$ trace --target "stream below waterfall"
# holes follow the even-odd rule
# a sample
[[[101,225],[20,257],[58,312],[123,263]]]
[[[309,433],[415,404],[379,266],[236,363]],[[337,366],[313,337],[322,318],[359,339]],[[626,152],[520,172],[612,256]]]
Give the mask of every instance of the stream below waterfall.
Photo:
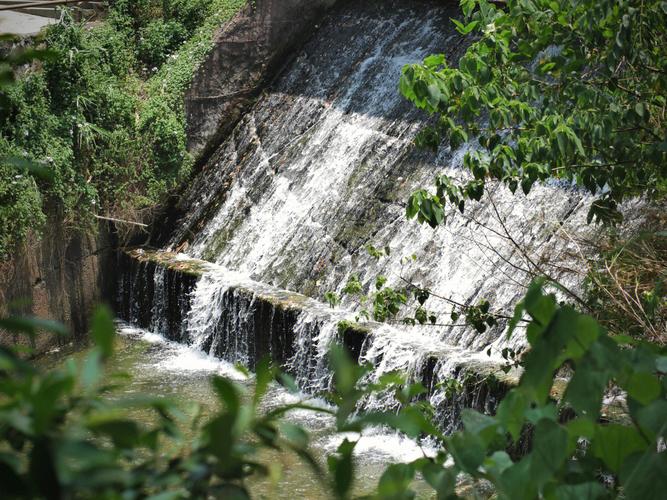
[[[233,380],[242,386],[249,396],[254,388],[254,380],[235,368],[233,364],[208,355],[192,347],[167,340],[157,334],[119,322],[115,353],[108,366],[109,375],[128,374],[131,380],[124,386],[122,395],[143,394],[165,397],[177,402],[187,414],[189,408],[194,412],[193,403],[201,406],[202,415],[205,419],[218,405],[216,396],[209,382],[211,375],[218,374]],[[355,460],[358,474],[354,489],[356,496],[373,492],[384,468],[391,462],[408,462],[427,454],[435,453],[434,449],[387,430],[377,429],[364,433],[356,447]],[[253,498],[277,499],[281,498],[318,499],[331,497],[307,465],[294,454],[286,452],[281,454],[266,449],[259,458],[261,462],[278,468],[280,475],[276,478],[254,478],[247,482]],[[286,419],[306,429],[311,437],[311,447],[317,459],[326,467],[326,456],[334,452],[344,438],[355,439],[360,436],[335,434],[333,416],[298,409],[287,414]],[[298,401],[308,397],[293,394],[275,382],[268,391],[261,405],[267,410],[279,405]],[[72,352],[66,349],[50,353],[40,362],[47,367],[61,364],[68,354],[81,359],[90,351],[85,347]],[[424,482],[417,480],[413,486],[419,498],[432,498],[432,490]],[[135,419],[148,423],[153,417],[152,410],[138,410],[131,414]],[[323,401],[310,399],[308,403],[316,406],[326,405]],[[189,429],[184,423],[183,430],[187,437]]]

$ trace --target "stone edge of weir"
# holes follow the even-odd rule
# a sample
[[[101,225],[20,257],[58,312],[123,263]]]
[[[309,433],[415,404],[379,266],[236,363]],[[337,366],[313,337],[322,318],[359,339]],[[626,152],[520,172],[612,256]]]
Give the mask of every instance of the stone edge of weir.
[[[305,295],[254,281],[237,273],[229,272],[209,262],[170,252],[140,247],[118,250],[118,288],[116,292],[116,312],[120,318],[142,328],[151,329],[156,323],[155,297],[157,292],[154,277],[158,269],[164,271],[163,312],[167,316],[161,319],[160,333],[172,341],[189,343],[187,324],[191,298],[198,282],[206,275],[223,273],[222,280],[229,277],[228,289],[252,308],[254,330],[249,337],[250,345],[245,345],[251,354],[241,361],[252,370],[257,360],[268,354],[285,372],[291,372],[287,362],[295,355],[295,340],[294,329],[299,315],[308,310],[313,315],[334,314],[327,320],[345,320],[345,328],[339,329],[334,341],[343,345],[354,360],[358,362],[364,345],[382,325],[374,322],[356,322],[345,319],[354,313],[343,311],[329,311],[329,306]],[[440,426],[445,431],[455,430],[461,423],[461,412],[468,407],[486,413],[495,413],[497,405],[505,394],[519,382],[520,371],[514,369],[507,373],[502,370],[503,364],[493,359],[485,360],[479,357],[472,359],[461,359],[454,362],[453,378],[461,382],[460,393],[453,397],[441,398],[436,413],[441,413]],[[448,355],[435,351],[425,354],[421,367],[410,382],[421,382],[427,390],[425,398],[433,398],[441,383],[437,367]],[[222,340],[208,342],[202,347],[210,354],[231,361],[228,348],[220,343],[229,343],[229,336],[223,336]],[[601,417],[614,421],[625,419],[625,412],[614,406],[604,406]],[[557,401],[563,394],[567,383],[566,379],[557,379],[552,390],[552,398]],[[229,317],[220,327],[224,329],[239,318]]]

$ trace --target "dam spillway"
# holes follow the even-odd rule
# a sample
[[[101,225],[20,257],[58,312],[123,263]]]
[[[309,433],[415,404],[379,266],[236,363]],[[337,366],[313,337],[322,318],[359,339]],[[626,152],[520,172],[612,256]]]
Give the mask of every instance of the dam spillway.
[[[345,342],[337,328],[342,319],[354,318],[358,305],[347,299],[336,312],[323,303],[324,292],[341,290],[351,275],[357,275],[366,291],[380,274],[386,276],[389,287],[411,282],[467,306],[486,299],[505,316],[535,275],[544,273],[575,289],[580,285],[581,251],[576,242],[595,231],[585,223],[589,199],[569,184],[554,182],[534,187],[529,196],[515,195],[495,184],[482,201],[468,205],[465,214],[451,214],[446,226],[434,230],[405,219],[405,202],[413,190],[428,187],[439,172],[460,180],[468,178],[461,161],[466,151],[477,147],[473,140],[454,150],[444,143],[437,154],[415,148],[414,139],[428,118],[408,104],[396,90],[402,66],[443,51],[449,60],[456,60],[467,47],[448,19],[456,15],[456,8],[436,2],[383,2],[343,3],[335,7],[216,149],[179,198],[171,217],[151,244],[162,249],[149,258],[125,253],[118,304],[123,318],[251,369],[261,356],[269,355],[293,376],[305,392],[326,391],[331,377],[325,355],[331,342]],[[469,325],[404,326],[374,325],[372,336],[354,330],[346,346],[356,360],[372,364],[374,378],[391,371],[403,371],[410,380],[424,383],[444,429],[456,428],[461,407],[473,407],[491,413],[512,379],[503,377],[501,351],[525,344],[520,331],[508,340],[505,320],[501,320],[481,334]],[[431,298],[425,306],[440,317],[449,317],[452,304]],[[390,397],[365,402],[368,408],[394,408],[398,403]],[[368,244],[391,250],[382,260],[367,254]],[[462,389],[452,396],[443,385],[453,378]],[[198,270],[182,272],[186,262]]]

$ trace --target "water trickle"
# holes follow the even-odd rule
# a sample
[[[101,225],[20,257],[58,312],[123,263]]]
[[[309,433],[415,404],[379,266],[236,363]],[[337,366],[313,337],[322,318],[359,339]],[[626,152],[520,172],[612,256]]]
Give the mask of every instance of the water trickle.
[[[323,318],[309,311],[304,311],[299,316],[294,328],[294,354],[287,364],[287,370],[293,375],[298,386],[306,392],[317,394],[330,389],[332,374],[329,366],[327,354],[332,343],[336,340],[337,323],[330,318]]]
[[[161,335],[168,335],[168,301],[166,296],[168,292],[167,285],[167,269],[162,267],[156,267],[153,279],[154,283],[153,287],[154,291],[153,302],[152,306],[150,326],[149,330]]]
[[[191,343],[196,347],[203,349],[206,344],[210,344],[211,338],[215,333],[215,328],[221,314],[221,309],[223,305],[223,298],[229,287],[223,276],[212,274],[205,274],[198,282],[192,294],[192,298],[191,307],[187,316],[187,327],[188,337]]]

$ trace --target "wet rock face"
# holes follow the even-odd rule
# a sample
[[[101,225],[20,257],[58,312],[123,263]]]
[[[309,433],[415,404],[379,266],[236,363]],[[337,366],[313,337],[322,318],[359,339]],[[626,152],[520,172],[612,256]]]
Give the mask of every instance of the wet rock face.
[[[345,3],[328,14],[317,32],[223,142],[182,197],[178,212],[185,214],[170,241],[175,245],[182,243],[197,244],[194,255],[216,261],[224,254],[252,251],[258,268],[273,267],[273,277],[263,273],[263,279],[294,273],[293,283],[299,285],[325,269],[333,258],[346,256],[360,248],[378,224],[403,212],[400,203],[410,187],[404,184],[405,176],[432,159],[410,153],[412,140],[424,117],[398,95],[397,84],[402,66],[446,47],[460,48],[460,37],[446,26],[455,9],[436,8],[434,2],[371,1]],[[243,242],[238,238],[250,228],[258,214],[291,226],[272,225],[273,249],[260,248],[256,229]],[[301,259],[297,269],[288,269],[295,256]],[[236,268],[241,262],[238,258],[224,260]],[[224,218],[223,224],[211,219]],[[275,284],[284,285],[284,279]]]
[[[218,142],[235,124],[251,104],[265,83],[272,77],[294,47],[316,28],[317,21],[325,10],[334,4],[337,0],[257,0],[252,2],[227,24],[220,29],[215,38],[214,47],[195,75],[185,99],[188,145],[189,150],[197,156],[203,154]]]
[[[32,315],[63,322],[73,334],[73,338],[59,338],[46,333],[38,335],[33,346],[40,353],[54,345],[84,338],[87,332],[90,316],[95,306],[99,304],[115,284],[115,276],[111,277],[106,273],[111,263],[112,254],[110,248],[113,240],[105,226],[101,226],[97,235],[77,230],[68,230],[61,221],[56,210],[51,210],[50,219],[44,227],[40,238],[32,236],[17,248],[11,259],[0,263],[0,314],[12,313]],[[0,330],[0,342],[25,343],[25,339]]]
[[[293,353],[294,329],[299,312],[295,310],[282,307],[265,300],[257,299],[251,292],[240,289],[229,289],[222,296],[220,301],[214,305],[219,313],[218,319],[213,324],[206,338],[202,339],[201,346],[204,351],[231,362],[240,363],[252,370],[256,368],[256,363],[264,357],[268,357],[279,366],[284,367]]]
[[[115,308],[118,316],[136,326],[159,333],[170,340],[187,343],[186,320],[190,308],[191,294],[199,278],[198,274],[172,269],[150,260],[134,258],[123,252],[118,252],[116,264],[116,268],[119,273],[115,301]]]
[[[403,278],[462,304],[474,304],[486,298],[495,309],[509,315],[534,275],[546,274],[577,290],[583,264],[576,240],[591,239],[594,229],[585,223],[589,200],[571,185],[555,182],[534,187],[528,197],[491,184],[481,203],[469,202],[463,215],[448,207],[448,224],[435,230],[405,219],[405,201],[416,188],[432,188],[435,175],[444,174],[463,182],[470,178],[462,164],[465,152],[476,147],[474,140],[453,152],[445,143],[437,155],[414,148],[414,139],[427,118],[400,96],[397,88],[402,68],[433,53],[444,53],[449,61],[456,61],[466,48],[466,42],[449,21],[459,13],[456,5],[435,1],[374,0],[338,4],[324,16],[316,33],[306,42],[224,140],[179,200],[180,221],[163,224],[173,233],[155,246],[169,247],[247,274],[256,280],[321,299],[326,291],[341,291],[352,273],[358,275],[366,290],[372,289],[377,274],[388,276],[388,286],[405,286]],[[443,319],[430,332],[431,338],[479,350],[521,346],[522,335],[504,338],[504,321],[482,333],[448,320],[452,305],[431,298],[425,306]],[[391,256],[377,260],[367,254],[366,245],[391,248]],[[343,306],[358,307],[351,299]]]

